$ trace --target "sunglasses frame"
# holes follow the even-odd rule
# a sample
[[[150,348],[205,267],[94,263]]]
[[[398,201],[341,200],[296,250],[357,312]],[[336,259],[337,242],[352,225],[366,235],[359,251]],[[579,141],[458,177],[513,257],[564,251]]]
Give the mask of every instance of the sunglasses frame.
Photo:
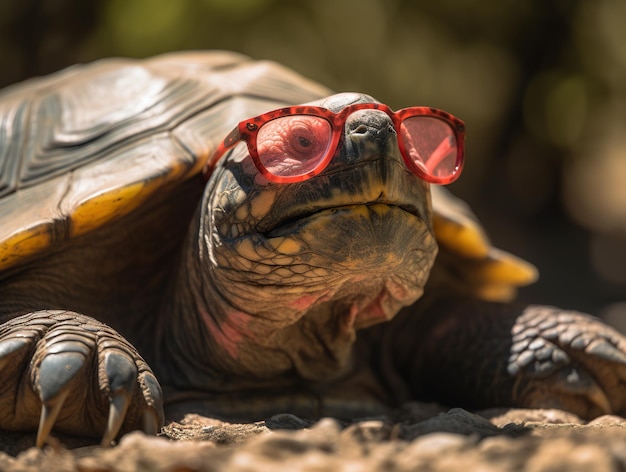
[[[249,153],[258,171],[269,181],[276,183],[291,183],[304,181],[322,172],[333,158],[343,133],[345,122],[349,115],[360,110],[378,110],[388,115],[391,120],[396,131],[399,136],[402,121],[406,119],[419,116],[434,117],[447,123],[453,132],[456,141],[457,153],[454,172],[450,176],[443,178],[430,175],[417,165],[410,158],[403,139],[398,139],[399,148],[404,161],[408,168],[420,178],[430,183],[444,185],[452,182],[457,179],[463,169],[464,157],[465,126],[462,120],[442,110],[430,107],[408,107],[394,112],[391,108],[384,104],[376,103],[363,103],[348,106],[336,113],[324,107],[303,105],[287,107],[274,110],[240,122],[219,145],[202,172],[207,180],[216,164],[225,153],[241,141],[246,143]],[[293,176],[282,176],[276,175],[267,170],[259,157],[256,145],[257,134],[263,125],[275,119],[295,115],[307,115],[322,118],[328,121],[331,126],[331,140],[326,154],[316,167],[304,174]]]

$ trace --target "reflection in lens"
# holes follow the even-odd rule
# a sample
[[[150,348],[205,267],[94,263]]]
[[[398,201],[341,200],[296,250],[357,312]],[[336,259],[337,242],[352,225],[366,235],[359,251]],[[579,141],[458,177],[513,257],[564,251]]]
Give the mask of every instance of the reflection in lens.
[[[273,175],[285,177],[291,177],[304,175],[313,171],[323,160],[330,146],[332,131],[330,123],[326,120],[320,117],[304,115],[292,115],[271,120],[262,126],[258,132],[256,145],[259,158],[264,168]]]
[[[402,121],[401,134],[407,153],[416,166],[430,176],[441,179],[448,179],[457,172],[457,145],[454,131],[448,123],[440,119],[427,116],[413,116]]]

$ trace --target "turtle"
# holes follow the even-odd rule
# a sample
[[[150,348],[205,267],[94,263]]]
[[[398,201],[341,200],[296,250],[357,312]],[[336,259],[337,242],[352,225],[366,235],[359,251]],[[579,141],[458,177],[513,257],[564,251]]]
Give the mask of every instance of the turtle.
[[[326,416],[353,419],[389,412],[412,400],[475,410],[490,407],[555,407],[589,418],[607,413],[626,415],[626,338],[594,316],[575,311],[517,301],[518,288],[535,281],[538,272],[532,264],[493,246],[471,207],[443,187],[458,177],[464,164],[465,123],[448,113],[431,107],[411,107],[396,111],[364,93],[335,92],[281,65],[226,51],[173,52],[144,59],[107,58],[6,87],[0,94],[0,423],[1,430],[31,432],[41,448],[53,432],[96,438],[107,446],[132,429],[156,434],[165,422],[188,412],[252,422],[283,411],[311,419]]]

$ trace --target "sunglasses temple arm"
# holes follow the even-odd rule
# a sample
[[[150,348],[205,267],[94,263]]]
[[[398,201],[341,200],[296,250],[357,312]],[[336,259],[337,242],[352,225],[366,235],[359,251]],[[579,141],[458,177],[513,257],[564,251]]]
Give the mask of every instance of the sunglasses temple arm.
[[[427,162],[425,164],[427,167],[429,172],[431,173],[435,170],[450,151],[452,147],[450,143],[451,137],[445,137],[438,146],[429,157]]]
[[[240,133],[238,127],[235,127],[228,135],[218,146],[206,163],[202,172],[205,182],[210,176],[217,163],[226,152],[237,144],[241,139]]]

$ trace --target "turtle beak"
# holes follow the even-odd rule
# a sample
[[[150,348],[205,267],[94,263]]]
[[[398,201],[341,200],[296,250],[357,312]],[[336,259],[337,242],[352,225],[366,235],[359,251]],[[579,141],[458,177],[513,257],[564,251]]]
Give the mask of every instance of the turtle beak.
[[[395,164],[404,169],[405,167],[398,145],[398,137],[392,121],[385,113],[375,110],[358,110],[348,117],[345,124],[343,146],[340,145],[330,165],[329,170],[336,166],[341,166],[345,168],[370,162],[385,160],[385,165],[381,169]],[[385,181],[387,176],[381,176]]]

